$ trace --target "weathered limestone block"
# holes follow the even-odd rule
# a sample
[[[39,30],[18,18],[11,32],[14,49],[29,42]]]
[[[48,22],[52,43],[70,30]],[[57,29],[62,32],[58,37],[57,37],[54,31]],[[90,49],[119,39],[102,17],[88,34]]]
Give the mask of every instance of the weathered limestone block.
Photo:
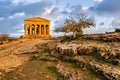
[[[80,46],[79,46],[77,50],[78,50],[78,54],[90,54],[95,52],[95,47],[88,45],[82,45]]]
[[[79,71],[74,69],[75,68],[72,68],[68,65],[62,62],[59,62],[57,66],[55,67],[57,68],[59,73],[60,73],[66,78],[68,79],[66,80],[87,80],[86,76],[84,76],[82,72]]]
[[[107,78],[109,80],[120,80],[120,68],[119,67],[111,66],[113,65],[103,64],[96,62],[91,61],[89,64],[90,68],[91,69],[92,69],[100,74],[101,74]]]
[[[119,38],[120,34],[107,34],[105,35],[100,36],[100,40],[107,42],[119,42],[120,40],[120,36]]]
[[[60,44],[56,46],[57,53],[58,52],[62,54],[69,54],[70,53],[75,54],[79,53],[77,51],[77,47],[79,47],[75,44]]]
[[[113,58],[117,56],[117,54],[113,48],[108,47],[104,46],[106,47],[97,47],[97,52],[96,53],[100,55],[102,57],[106,59],[111,58]]]
[[[99,72],[97,73],[102,75],[109,80],[120,80],[120,67],[114,66],[110,64],[105,64],[100,62],[96,62],[93,58],[92,60],[92,57],[88,59],[87,57],[85,57],[77,56],[73,58],[74,61],[77,65],[81,65],[79,67],[83,68],[84,67],[92,69],[96,72]]]
[[[115,58],[120,55],[120,49],[118,48],[112,48],[109,46],[102,46],[96,45],[98,46],[87,44],[82,44],[76,45],[78,44],[69,43],[71,44],[60,44],[56,46],[56,50],[58,53],[65,54],[74,54],[83,55],[81,54],[92,55],[90,54],[95,53],[101,57],[107,59],[111,58]]]

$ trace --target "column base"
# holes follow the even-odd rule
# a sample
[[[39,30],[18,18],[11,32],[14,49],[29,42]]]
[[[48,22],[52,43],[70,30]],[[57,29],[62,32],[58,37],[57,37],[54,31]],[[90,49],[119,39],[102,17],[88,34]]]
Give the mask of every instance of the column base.
[[[51,38],[51,35],[25,35],[22,37],[27,38]]]

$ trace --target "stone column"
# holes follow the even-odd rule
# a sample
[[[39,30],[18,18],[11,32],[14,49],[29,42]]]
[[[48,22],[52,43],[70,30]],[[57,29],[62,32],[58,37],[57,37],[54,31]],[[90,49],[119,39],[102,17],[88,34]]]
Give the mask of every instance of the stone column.
[[[50,26],[48,24],[48,30],[47,28],[48,32],[48,35],[50,35]]]
[[[26,24],[24,24],[24,35],[26,35]]]
[[[44,25],[41,25],[41,34],[43,37],[44,33]]]
[[[39,34],[41,37],[41,25],[39,25]]]
[[[37,26],[35,24],[34,29],[34,33],[36,36],[37,32]]]
[[[32,35],[32,26],[30,24],[30,30],[29,28],[30,32],[30,35]]]
[[[42,26],[41,24],[40,28],[41,36],[42,34]]]
[[[44,36],[46,36],[46,25],[44,25]]]
[[[48,36],[49,34],[49,25],[47,25],[47,30],[46,28],[47,32],[46,32]]]

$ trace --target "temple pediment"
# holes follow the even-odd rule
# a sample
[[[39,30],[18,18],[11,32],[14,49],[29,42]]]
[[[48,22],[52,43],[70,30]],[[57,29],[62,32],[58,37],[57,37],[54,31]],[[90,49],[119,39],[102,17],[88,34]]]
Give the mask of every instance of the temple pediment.
[[[34,17],[36,18],[28,18],[23,21],[41,21],[41,22],[45,21],[49,22],[49,20],[38,17]]]

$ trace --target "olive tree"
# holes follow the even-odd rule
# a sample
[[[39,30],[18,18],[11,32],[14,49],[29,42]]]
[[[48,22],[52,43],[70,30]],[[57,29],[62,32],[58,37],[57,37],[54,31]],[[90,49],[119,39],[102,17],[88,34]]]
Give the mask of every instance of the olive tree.
[[[82,29],[86,28],[90,28],[91,26],[95,26],[94,20],[85,14],[82,13],[80,14],[75,17],[70,17],[66,19],[65,20],[64,25],[60,27],[55,29],[55,32],[65,32],[63,33],[72,32],[73,34],[73,38],[76,38],[77,36],[77,34],[82,35],[83,33]]]

